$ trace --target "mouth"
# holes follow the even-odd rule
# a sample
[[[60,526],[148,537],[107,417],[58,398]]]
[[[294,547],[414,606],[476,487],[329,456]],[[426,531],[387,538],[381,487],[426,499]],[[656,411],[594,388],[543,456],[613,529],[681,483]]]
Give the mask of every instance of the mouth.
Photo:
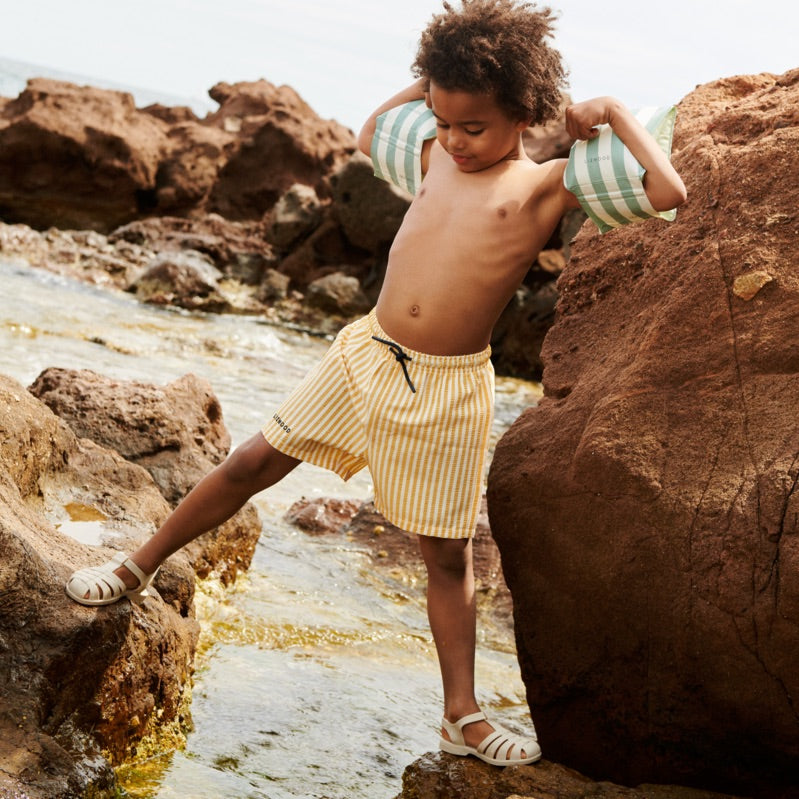
[[[464,165],[468,163],[470,159],[468,156],[465,156],[451,153],[451,156],[454,162],[458,165]]]

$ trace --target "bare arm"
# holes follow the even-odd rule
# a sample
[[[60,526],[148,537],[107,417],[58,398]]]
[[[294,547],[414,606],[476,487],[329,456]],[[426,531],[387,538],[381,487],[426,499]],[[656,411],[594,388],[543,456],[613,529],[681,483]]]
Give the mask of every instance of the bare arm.
[[[358,139],[358,147],[365,155],[370,156],[372,139],[375,132],[377,117],[390,109],[415,100],[426,99],[426,81],[421,78],[414,83],[386,101],[370,115],[360,132]]]
[[[598,134],[597,125],[608,123],[645,170],[644,186],[647,196],[655,209],[659,211],[671,210],[685,202],[687,195],[683,182],[665,154],[649,133],[621,102],[611,97],[600,97],[566,108],[566,128],[572,137],[583,140],[594,138]]]

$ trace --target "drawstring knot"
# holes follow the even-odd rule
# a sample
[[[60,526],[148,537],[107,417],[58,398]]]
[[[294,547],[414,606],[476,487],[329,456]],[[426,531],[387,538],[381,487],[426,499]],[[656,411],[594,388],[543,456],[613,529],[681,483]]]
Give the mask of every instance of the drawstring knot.
[[[392,341],[380,338],[375,335],[370,338],[387,346],[401,366],[403,370],[404,376],[412,392],[416,394],[416,390],[412,382],[407,369],[406,362],[412,360],[411,356],[407,355],[399,345]]]

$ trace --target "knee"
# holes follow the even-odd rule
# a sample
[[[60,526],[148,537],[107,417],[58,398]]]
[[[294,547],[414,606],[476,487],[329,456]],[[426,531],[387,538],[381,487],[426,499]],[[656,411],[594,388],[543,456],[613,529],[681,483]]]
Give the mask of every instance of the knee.
[[[228,480],[238,484],[246,484],[258,490],[267,487],[280,479],[299,463],[296,459],[290,458],[272,447],[259,432],[235,449],[221,466]]]
[[[420,536],[419,540],[422,553],[428,572],[433,571],[454,576],[464,575],[472,570],[472,544],[471,539],[444,539]]]

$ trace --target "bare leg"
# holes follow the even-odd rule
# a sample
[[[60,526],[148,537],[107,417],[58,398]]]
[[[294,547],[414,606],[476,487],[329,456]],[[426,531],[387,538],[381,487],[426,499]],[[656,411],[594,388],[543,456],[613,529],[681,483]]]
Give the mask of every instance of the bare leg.
[[[447,539],[419,536],[420,548],[427,568],[428,580],[427,604],[429,622],[436,646],[442,677],[444,697],[444,715],[448,721],[453,722],[480,709],[475,698],[474,674],[476,639],[476,608],[471,539]],[[464,739],[469,746],[477,746],[494,728],[486,721],[479,721],[463,727]],[[443,729],[441,734],[448,737]]]
[[[129,557],[147,574],[152,573],[166,558],[203,533],[218,526],[235,514],[254,494],[278,482],[301,462],[278,451],[267,442],[260,432],[232,452],[227,459],[208,474],[191,490],[161,527],[146,543]],[[138,585],[138,579],[123,566],[115,571],[130,589]]]

